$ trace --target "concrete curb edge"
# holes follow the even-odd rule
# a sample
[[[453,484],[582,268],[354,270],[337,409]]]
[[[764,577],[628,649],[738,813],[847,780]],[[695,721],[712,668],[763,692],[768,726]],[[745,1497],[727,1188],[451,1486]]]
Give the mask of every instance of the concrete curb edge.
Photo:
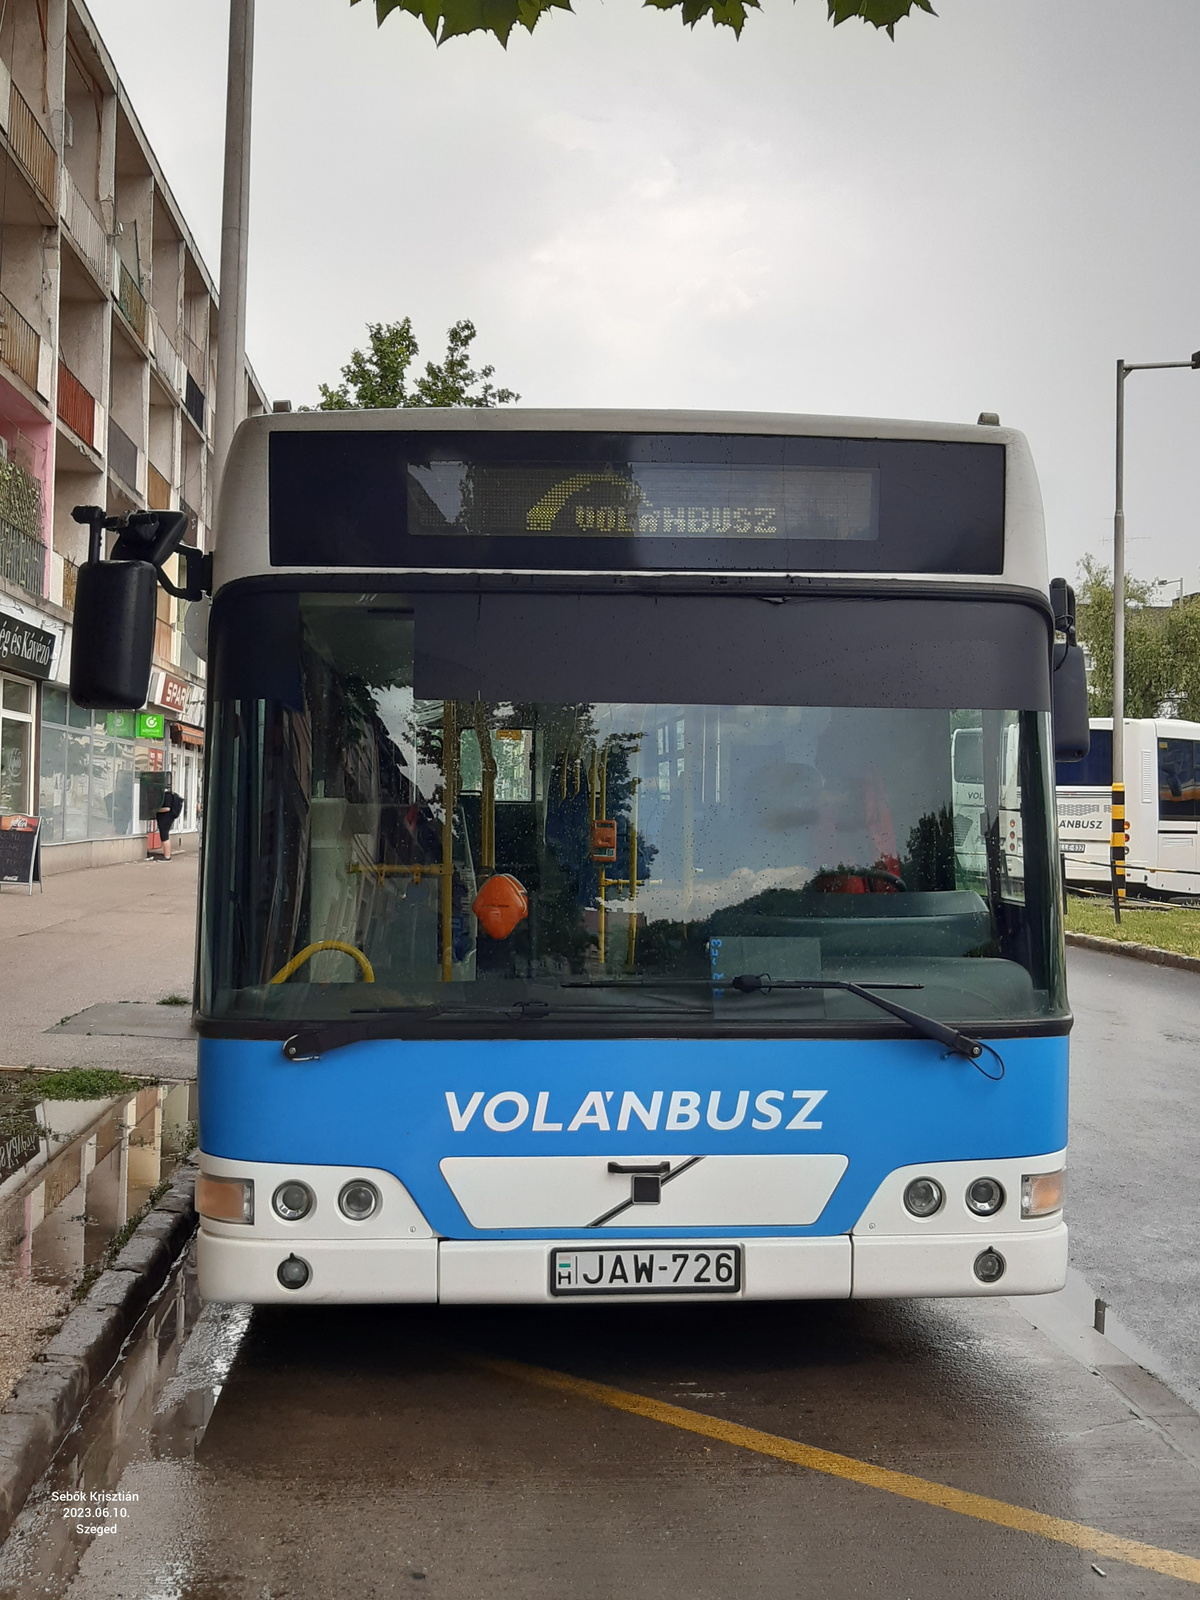
[[[75,1424],[88,1397],[113,1367],[144,1309],[165,1282],[175,1262],[195,1231],[197,1220],[194,1204],[195,1167],[187,1164],[177,1171],[168,1189],[136,1229],[110,1267],[100,1275],[82,1302],[72,1309],[54,1338],[37,1354],[0,1412],[0,1544],[6,1539],[27,1498]]]
[[[1200,973],[1200,958],[1189,956],[1142,944],[1126,942],[1068,931],[1064,936],[1067,944],[1109,954],[1115,954],[1153,964]]]

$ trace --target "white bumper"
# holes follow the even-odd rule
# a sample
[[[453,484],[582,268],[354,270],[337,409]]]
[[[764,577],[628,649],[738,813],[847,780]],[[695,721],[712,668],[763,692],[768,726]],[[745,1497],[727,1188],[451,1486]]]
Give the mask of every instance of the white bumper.
[[[204,1156],[201,1167],[217,1175],[253,1177],[259,1197],[253,1226],[214,1222],[202,1215],[198,1251],[199,1286],[205,1299],[232,1303],[559,1303],[550,1292],[550,1253],[561,1238],[450,1240],[436,1237],[408,1194],[391,1174],[334,1168],[232,1162]],[[1060,1215],[1022,1223],[1011,1211],[987,1220],[972,1216],[960,1200],[966,1180],[978,1174],[978,1163],[941,1163],[889,1173],[849,1236],[720,1238],[707,1243],[740,1245],[744,1257],[740,1292],[700,1298],[762,1300],[1042,1294],[1062,1288],[1067,1278],[1067,1229]],[[385,1194],[379,1214],[364,1223],[347,1222],[337,1211],[336,1197],[340,1184],[355,1173],[371,1177]],[[947,1203],[938,1216],[921,1222],[904,1212],[900,1196],[910,1175],[934,1175],[946,1189]],[[314,1212],[302,1222],[283,1222],[270,1211],[269,1195],[286,1176],[304,1179],[317,1195]],[[1019,1195],[1020,1172],[1056,1170],[1064,1158],[1059,1155],[989,1164],[1010,1195]],[[279,1267],[292,1254],[304,1260],[311,1274],[302,1288],[286,1288],[278,1278]],[[1006,1269],[995,1283],[982,1283],[975,1273],[975,1262],[984,1249],[1001,1254]],[[646,1248],[647,1237],[624,1240],[605,1230],[603,1248]],[[619,1298],[642,1302],[659,1297],[629,1294]],[[706,1241],[688,1238],[679,1244],[703,1248]]]

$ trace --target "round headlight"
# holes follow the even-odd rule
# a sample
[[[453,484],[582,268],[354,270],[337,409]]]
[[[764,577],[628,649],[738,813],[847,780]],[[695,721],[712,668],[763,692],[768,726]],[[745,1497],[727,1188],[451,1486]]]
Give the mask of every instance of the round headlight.
[[[311,1278],[311,1270],[307,1262],[291,1253],[280,1265],[277,1270],[277,1278],[282,1286],[291,1290],[301,1289]]]
[[[340,1192],[338,1202],[340,1210],[348,1219],[356,1221],[367,1219],[377,1211],[381,1203],[379,1191],[373,1184],[365,1180],[352,1180],[345,1185]]]
[[[989,1249],[980,1253],[975,1260],[973,1270],[978,1280],[985,1284],[991,1285],[999,1281],[1006,1269],[1005,1260],[999,1252]]]
[[[930,1217],[939,1211],[944,1201],[944,1193],[941,1185],[931,1178],[922,1177],[912,1180],[906,1187],[903,1198],[906,1209],[915,1216],[922,1218]]]
[[[992,1216],[1002,1208],[1005,1202],[1005,1190],[998,1180],[988,1177],[975,1180],[969,1187],[966,1194],[966,1204],[973,1213],[979,1216]]]
[[[284,1220],[293,1221],[300,1220],[311,1212],[315,1203],[314,1195],[307,1185],[297,1180],[291,1180],[280,1185],[274,1193],[272,1201],[273,1208],[278,1216]]]

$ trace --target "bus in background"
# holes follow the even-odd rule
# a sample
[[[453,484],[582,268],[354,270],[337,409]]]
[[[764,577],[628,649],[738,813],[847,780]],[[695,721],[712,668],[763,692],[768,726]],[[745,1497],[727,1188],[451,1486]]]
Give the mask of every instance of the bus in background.
[[[1068,1033],[1052,779],[1055,750],[1087,744],[1086,703],[1067,586],[1048,586],[1040,495],[1024,437],[1011,429],[750,414],[476,411],[271,415],[240,428],[222,489],[209,638],[209,734],[199,966],[201,1292],[219,1301],[571,1302],[1039,1293],[1063,1285]]]
[[[1126,789],[1127,887],[1163,896],[1200,896],[1200,723],[1161,718],[1124,720],[1124,760]],[[1089,753],[1081,762],[1059,762],[1056,769],[1059,848],[1064,856],[1068,883],[1107,890],[1111,882],[1109,841],[1112,768],[1112,718],[1093,718]]]

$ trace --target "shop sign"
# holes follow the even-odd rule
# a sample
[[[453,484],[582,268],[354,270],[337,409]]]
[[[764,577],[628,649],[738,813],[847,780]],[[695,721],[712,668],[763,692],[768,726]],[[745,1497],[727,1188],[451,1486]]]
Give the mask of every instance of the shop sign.
[[[164,738],[165,726],[165,718],[162,713],[152,712],[137,712],[136,717],[136,737],[160,740]]]
[[[136,714],[131,711],[109,711],[106,716],[106,733],[111,737],[131,738],[136,736]]]
[[[41,883],[40,840],[40,821],[37,817],[20,814],[0,815],[0,884],[14,884],[28,887],[31,894],[33,882]]]
[[[186,681],[164,674],[157,702],[169,710],[181,716],[187,708],[189,687]]]
[[[5,613],[0,613],[0,666],[37,678],[45,679],[51,676],[55,639],[55,635],[32,626]]]

